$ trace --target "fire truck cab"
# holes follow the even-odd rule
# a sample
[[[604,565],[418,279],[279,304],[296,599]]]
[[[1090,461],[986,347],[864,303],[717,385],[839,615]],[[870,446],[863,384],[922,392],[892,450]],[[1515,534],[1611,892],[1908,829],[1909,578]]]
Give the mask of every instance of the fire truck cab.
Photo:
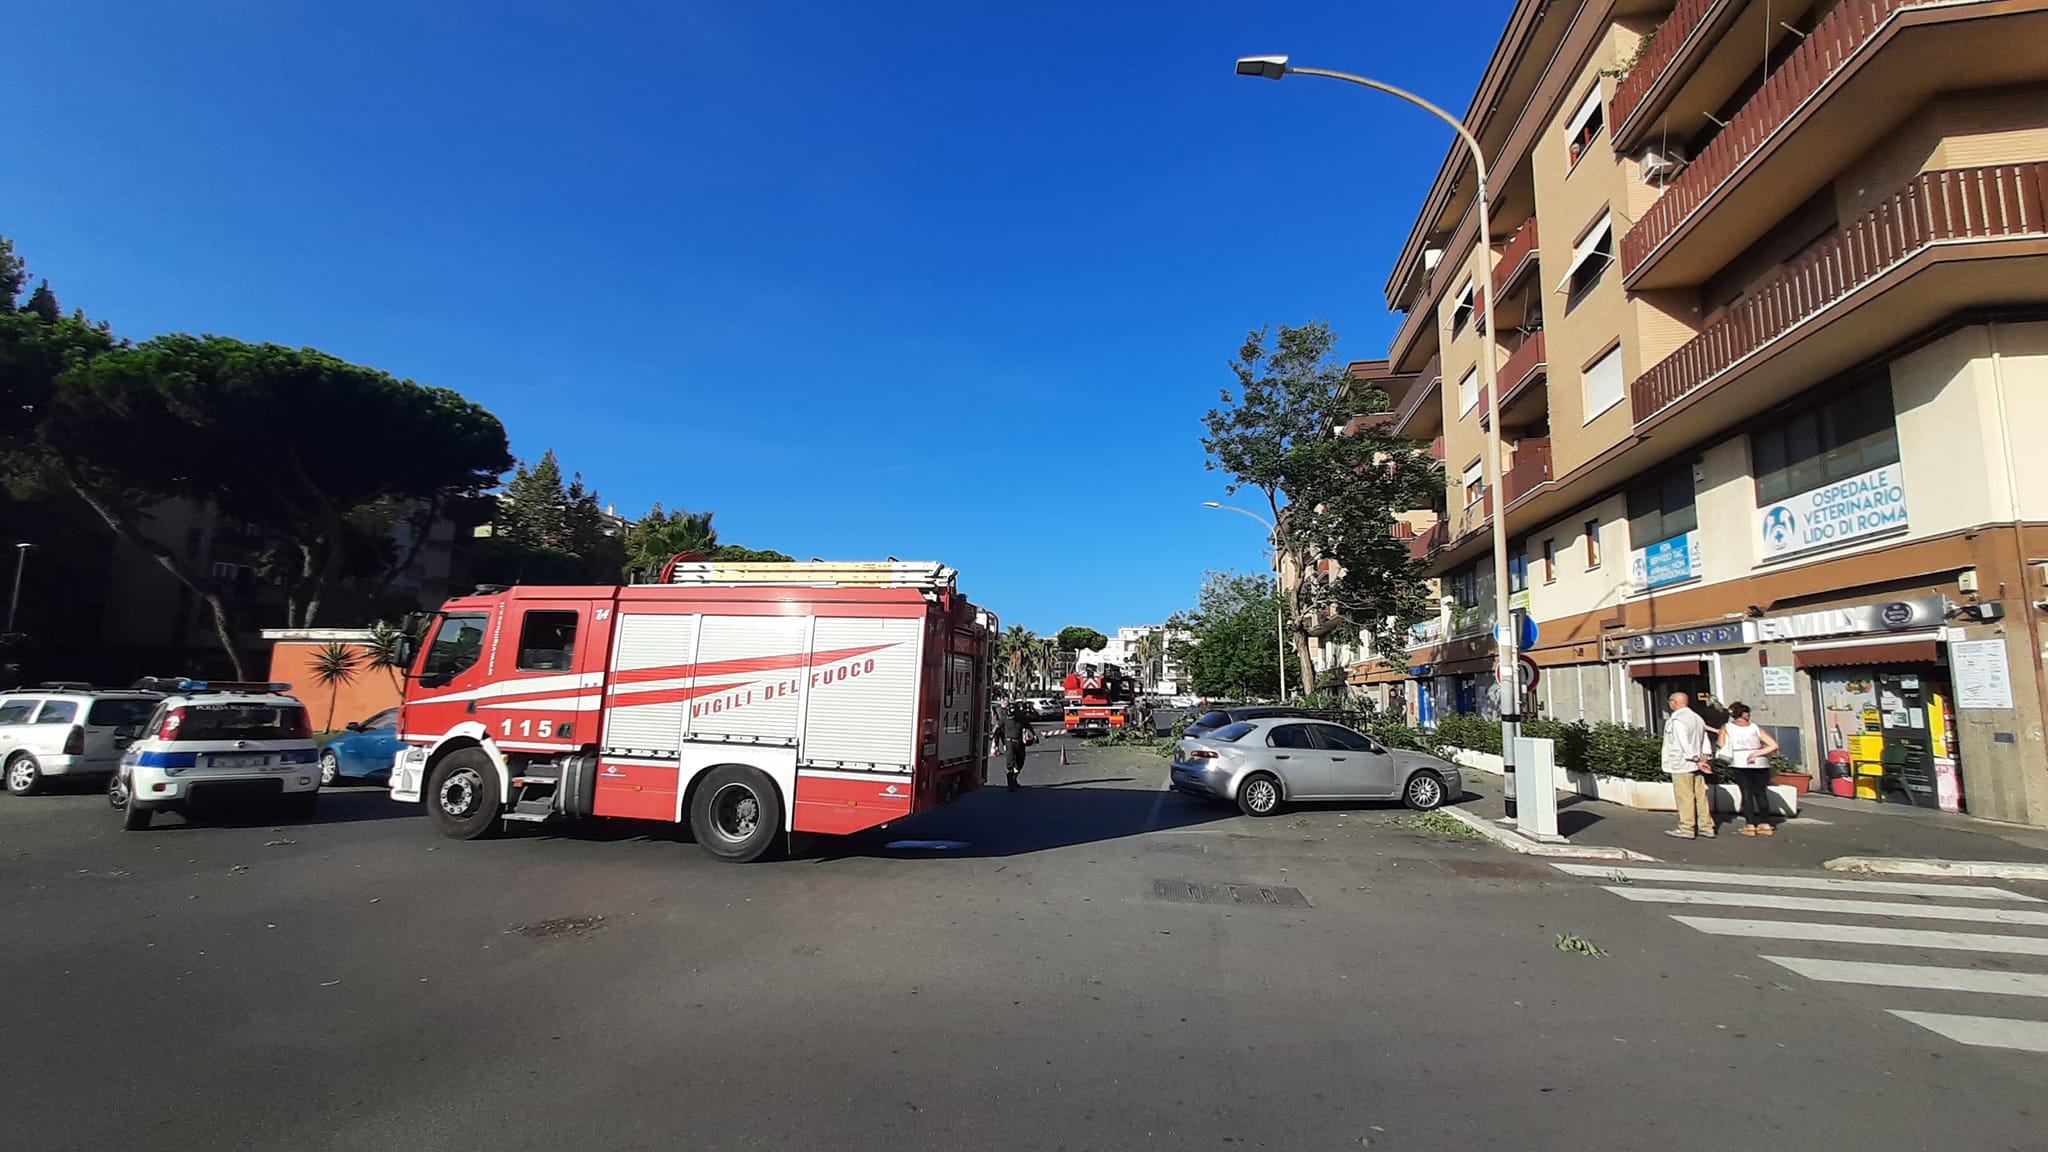
[[[435,616],[415,658],[398,721],[402,750],[390,778],[394,799],[424,803],[435,826],[450,838],[475,839],[514,821],[606,816],[690,823],[697,842],[718,859],[749,862],[766,852],[781,833],[852,833],[941,806],[981,786],[995,618],[958,595],[954,571],[936,563],[730,563],[678,559],[651,585],[573,587],[516,586],[450,599]]]

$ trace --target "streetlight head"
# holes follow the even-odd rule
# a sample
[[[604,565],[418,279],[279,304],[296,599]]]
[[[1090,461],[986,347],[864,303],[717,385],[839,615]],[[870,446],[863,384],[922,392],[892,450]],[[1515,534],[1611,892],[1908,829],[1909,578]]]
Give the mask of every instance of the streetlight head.
[[[1220,502],[1212,501],[1205,501],[1202,506],[1209,508],[1220,508],[1221,506]]]
[[[1260,77],[1275,80],[1281,79],[1287,72],[1288,57],[1284,55],[1242,56],[1236,62],[1236,73],[1239,75]]]

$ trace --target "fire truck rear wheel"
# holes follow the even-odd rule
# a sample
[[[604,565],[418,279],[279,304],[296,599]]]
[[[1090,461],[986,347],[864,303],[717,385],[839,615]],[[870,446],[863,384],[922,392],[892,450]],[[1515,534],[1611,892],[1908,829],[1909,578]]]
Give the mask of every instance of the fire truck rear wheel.
[[[443,836],[469,841],[492,833],[498,822],[500,806],[496,767],[481,748],[462,748],[450,753],[439,761],[430,772],[424,798],[430,819]]]
[[[727,765],[711,769],[695,789],[691,807],[691,827],[697,843],[714,856],[727,862],[744,863],[758,859],[769,850],[782,827],[782,798],[769,776],[751,767]]]

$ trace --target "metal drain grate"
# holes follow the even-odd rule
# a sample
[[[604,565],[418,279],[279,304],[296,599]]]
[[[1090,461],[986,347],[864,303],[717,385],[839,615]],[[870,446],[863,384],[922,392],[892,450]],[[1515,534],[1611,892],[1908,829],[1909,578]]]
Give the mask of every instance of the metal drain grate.
[[[1152,883],[1151,898],[1172,902],[1200,904],[1308,908],[1313,907],[1299,889],[1287,886],[1244,884],[1199,884],[1180,880],[1156,879]]]

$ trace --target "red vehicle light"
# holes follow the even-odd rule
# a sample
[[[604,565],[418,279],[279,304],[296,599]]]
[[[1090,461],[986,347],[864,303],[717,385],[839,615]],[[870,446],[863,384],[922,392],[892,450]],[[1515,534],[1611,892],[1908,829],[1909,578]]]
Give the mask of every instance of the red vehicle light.
[[[166,740],[175,739],[177,732],[184,720],[184,709],[181,707],[168,710],[156,734],[156,738]]]
[[[63,748],[63,754],[75,756],[84,754],[85,748],[85,732],[82,726],[74,725],[70,730]]]
[[[1205,749],[1195,749],[1190,751],[1189,756],[1190,759],[1210,759],[1219,758],[1219,753],[1213,750]]]
[[[285,739],[308,739],[312,737],[309,715],[304,708],[286,708],[280,710],[279,727]]]

